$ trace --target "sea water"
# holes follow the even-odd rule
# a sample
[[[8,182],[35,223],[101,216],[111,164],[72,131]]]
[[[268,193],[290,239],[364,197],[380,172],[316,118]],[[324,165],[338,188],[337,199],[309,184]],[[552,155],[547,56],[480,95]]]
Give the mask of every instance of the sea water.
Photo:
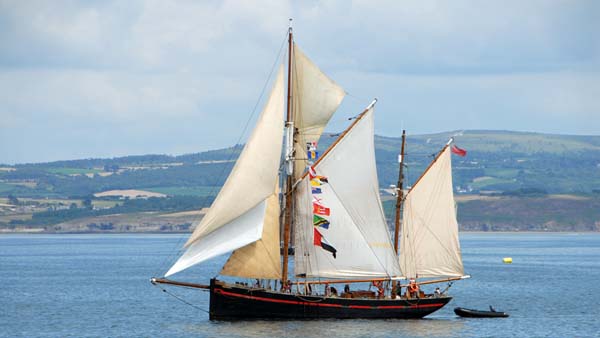
[[[471,279],[455,282],[449,291],[455,299],[441,310],[421,320],[353,320],[216,322],[207,320],[208,294],[204,291],[169,287],[169,294],[148,283],[151,276],[161,276],[176,259],[178,250],[185,240],[186,235],[97,235],[0,235],[0,337],[329,337],[600,337],[600,234],[476,233],[460,233],[465,271],[472,275]],[[208,283],[209,278],[217,274],[226,257],[221,257],[182,273],[177,279]],[[456,306],[486,310],[489,305],[511,314],[509,318],[481,319],[458,318],[452,311]],[[513,264],[503,264],[503,257],[513,257]]]

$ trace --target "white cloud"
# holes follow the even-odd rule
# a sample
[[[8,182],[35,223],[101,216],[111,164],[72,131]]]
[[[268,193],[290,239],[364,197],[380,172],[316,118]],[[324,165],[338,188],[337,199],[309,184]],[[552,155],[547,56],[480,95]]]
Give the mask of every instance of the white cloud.
[[[407,128],[412,134],[467,129],[499,129],[574,134],[597,134],[600,129],[600,105],[597,98],[600,93],[600,78],[597,73],[583,74],[573,72],[559,71],[543,73],[468,75],[432,75],[428,76],[396,74],[362,73],[353,72],[337,74],[346,81],[353,80],[350,92],[368,93],[381,99],[377,106],[377,118],[376,131],[384,135],[397,136],[402,127]],[[366,96],[362,102],[368,102]]]
[[[230,145],[235,142],[258,96],[286,32],[288,17],[294,16],[295,37],[312,59],[351,93],[344,104],[341,116],[356,113],[374,97],[379,97],[377,132],[396,136],[401,122],[414,133],[469,128],[534,130],[539,132],[596,133],[600,130],[599,103],[600,43],[596,36],[600,23],[594,16],[600,5],[593,1],[424,1],[318,1],[306,2],[260,1],[123,1],[94,2],[0,1],[0,39],[4,49],[0,56],[0,162],[34,161],[67,158],[164,152],[169,153],[189,152]],[[330,129],[341,129],[345,124],[344,118],[336,118]]]

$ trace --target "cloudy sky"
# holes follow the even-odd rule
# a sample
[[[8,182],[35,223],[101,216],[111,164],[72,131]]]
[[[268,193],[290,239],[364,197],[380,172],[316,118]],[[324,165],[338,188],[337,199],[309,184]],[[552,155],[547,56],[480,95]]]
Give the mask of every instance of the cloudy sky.
[[[201,151],[235,144],[263,88],[286,34],[288,18],[292,16],[296,40],[310,57],[349,93],[329,130],[340,130],[346,125],[344,117],[356,114],[375,97],[379,98],[376,116],[376,133],[396,137],[403,127],[413,134],[462,129],[498,129],[573,134],[600,135],[600,2],[591,0],[467,1],[255,1],[0,1],[0,164],[153,153],[179,154]]]

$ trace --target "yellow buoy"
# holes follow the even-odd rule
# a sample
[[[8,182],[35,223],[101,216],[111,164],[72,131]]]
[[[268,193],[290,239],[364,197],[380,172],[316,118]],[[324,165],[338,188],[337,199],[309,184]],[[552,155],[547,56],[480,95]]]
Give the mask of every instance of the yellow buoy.
[[[503,258],[503,263],[507,264],[511,264],[512,262],[512,258],[510,257],[507,257]]]

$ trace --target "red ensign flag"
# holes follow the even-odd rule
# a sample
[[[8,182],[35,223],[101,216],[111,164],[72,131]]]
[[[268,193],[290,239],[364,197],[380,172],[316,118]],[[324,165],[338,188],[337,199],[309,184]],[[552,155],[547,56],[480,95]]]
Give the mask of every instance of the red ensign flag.
[[[452,153],[456,154],[462,157],[466,156],[467,152],[466,150],[460,148],[455,145],[452,145],[451,149]]]

